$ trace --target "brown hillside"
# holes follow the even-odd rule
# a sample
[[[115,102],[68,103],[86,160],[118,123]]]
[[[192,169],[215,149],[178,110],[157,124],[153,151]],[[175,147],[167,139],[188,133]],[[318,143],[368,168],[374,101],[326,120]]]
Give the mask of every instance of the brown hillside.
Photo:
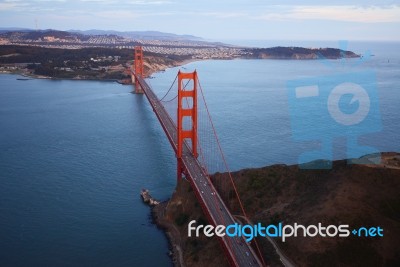
[[[233,173],[241,198],[251,222],[267,224],[274,223],[314,225],[321,223],[326,226],[330,225],[349,224],[351,230],[362,226],[366,227],[379,226],[384,229],[384,237],[355,237],[351,234],[348,238],[298,237],[290,237],[283,244],[279,239],[275,239],[286,256],[297,266],[400,266],[400,154],[385,153],[383,165],[348,165],[345,160],[335,161],[331,170],[304,170],[296,166],[276,165],[258,169],[247,169]],[[165,211],[165,220],[174,225],[179,231],[185,266],[226,266],[227,264],[220,246],[215,238],[187,238],[187,225],[190,220],[194,219],[201,223],[205,223],[205,217],[187,181],[182,181],[178,186]],[[281,265],[270,244],[265,238],[257,238],[265,258],[272,267]],[[221,195],[230,205],[232,210],[237,210],[237,202],[226,190],[222,190]],[[217,174],[212,178],[217,186],[227,178],[227,174]]]

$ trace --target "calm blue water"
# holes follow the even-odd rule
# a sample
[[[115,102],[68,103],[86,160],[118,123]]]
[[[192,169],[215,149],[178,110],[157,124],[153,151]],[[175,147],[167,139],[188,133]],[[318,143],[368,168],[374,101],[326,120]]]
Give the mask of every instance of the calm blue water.
[[[170,266],[171,262],[167,255],[168,245],[163,233],[150,223],[148,207],[142,204],[139,194],[142,187],[149,188],[159,199],[168,199],[175,185],[175,176],[171,175],[175,169],[172,153],[144,97],[130,94],[131,88],[112,83],[75,81],[52,81],[44,80],[16,81],[17,76],[0,75],[0,266]]]
[[[149,188],[154,196],[160,199],[168,199],[175,186],[175,157],[154,114],[143,96],[130,94],[131,87],[105,82],[31,80],[18,82],[14,75],[0,75],[0,266],[170,266],[167,242],[162,232],[149,223],[149,207],[142,204],[139,195],[141,187]],[[305,144],[292,141],[286,84],[288,80],[332,73],[332,65],[342,71],[350,70],[337,60],[328,65],[315,61],[243,60],[228,61],[206,61],[192,63],[186,66],[185,72],[196,68],[227,159],[232,169],[263,166],[276,163],[296,163],[299,154],[315,144]],[[361,137],[361,141],[385,151],[400,151],[398,114],[400,110],[400,61],[398,44],[359,44],[350,49],[360,53],[369,48],[375,55],[370,61],[356,66],[355,70],[374,69],[377,74],[381,117],[383,126],[382,131]],[[159,95],[163,95],[170,85],[178,69],[174,68],[158,74],[149,81]],[[345,139],[339,137],[334,144],[335,158],[344,158]],[[309,118],[304,118],[304,123],[311,123]]]
[[[320,148],[319,142],[293,142],[289,108],[287,82],[290,80],[336,74],[343,74],[371,70],[376,73],[378,97],[382,130],[375,133],[363,134],[359,136],[359,144],[374,147],[380,151],[400,151],[400,125],[399,121],[400,107],[400,43],[349,43],[348,49],[363,55],[368,49],[373,56],[368,60],[361,61],[357,59],[320,61],[266,60],[256,60],[206,61],[196,62],[186,65],[184,71],[192,71],[196,69],[223,149],[231,169],[236,170],[249,167],[259,167],[277,163],[296,164],[301,153],[306,151]],[[178,68],[172,68],[163,73],[158,73],[150,82],[160,96],[163,96],[176,75]],[[346,159],[346,139],[339,136],[333,140],[333,159]],[[299,118],[305,125],[305,129],[313,127],[313,115],[318,114],[320,110],[314,110],[310,107],[304,107],[310,109],[310,116]],[[307,42],[303,45],[320,47],[316,44]],[[337,43],[330,43],[330,47],[337,47]],[[253,45],[263,46],[259,42]],[[267,47],[273,44],[267,43]]]

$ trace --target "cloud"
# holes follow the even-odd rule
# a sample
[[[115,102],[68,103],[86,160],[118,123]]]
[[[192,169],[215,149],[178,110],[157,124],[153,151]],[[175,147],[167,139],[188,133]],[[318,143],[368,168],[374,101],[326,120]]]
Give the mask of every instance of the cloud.
[[[192,13],[195,15],[211,16],[212,17],[225,19],[226,18],[235,18],[244,17],[248,15],[246,13],[236,12],[204,12],[202,13]]]
[[[158,5],[171,4],[174,2],[170,1],[131,1],[127,2],[128,4],[137,5]]]
[[[125,1],[107,0],[78,0],[81,2],[92,2],[108,4],[113,4],[117,3],[120,5],[161,5],[173,3],[174,2],[169,1],[159,0],[143,0],[129,1]]]
[[[33,0],[29,1],[23,0],[3,0],[5,1],[0,1],[0,11],[4,11],[25,12],[31,12],[40,11],[44,12],[49,11],[53,11],[57,9],[53,8],[55,3],[62,3],[67,1],[65,0]],[[53,5],[52,5],[48,3],[52,3]]]
[[[351,22],[371,23],[390,22],[400,22],[400,6],[393,5],[391,6],[382,7],[372,6],[368,7],[352,6],[286,6],[287,9],[280,12],[266,12],[268,13],[256,17],[257,19],[270,20],[327,20]]]
[[[43,3],[47,4],[57,2],[55,3],[60,3],[60,2],[64,3],[68,0],[34,0],[30,1],[25,1],[27,5],[28,4]],[[21,0],[9,0],[12,1],[17,1],[22,2]]]
[[[113,10],[111,11],[107,11],[91,12],[91,16],[105,19],[124,20],[128,21],[135,18],[144,17],[152,17],[169,16],[175,14],[172,12],[143,12],[127,10]]]
[[[0,3],[0,11],[7,10],[9,10],[15,8],[15,5],[11,3]]]
[[[7,1],[3,3],[0,2],[0,11],[20,10],[24,7],[29,5],[30,4],[19,2],[21,1]]]

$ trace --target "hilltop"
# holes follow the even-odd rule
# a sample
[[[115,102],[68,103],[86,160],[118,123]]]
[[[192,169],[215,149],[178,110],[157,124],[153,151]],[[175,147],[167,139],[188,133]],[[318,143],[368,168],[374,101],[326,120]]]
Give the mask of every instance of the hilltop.
[[[70,30],[67,32],[74,32],[83,34],[88,35],[113,35],[131,38],[135,39],[150,40],[183,40],[200,41],[204,40],[200,37],[189,35],[179,35],[171,33],[167,33],[158,31],[126,31],[120,32],[122,31],[104,30],[98,30],[94,29],[92,30],[87,30],[83,31],[79,30]]]
[[[348,224],[353,227],[362,227],[381,226],[384,230],[384,238],[357,237],[339,238],[306,237],[289,238],[285,243],[275,239],[280,250],[297,266],[400,266],[400,249],[398,245],[400,233],[400,153],[384,153],[382,165],[348,165],[345,160],[334,161],[332,170],[305,170],[296,165],[275,165],[262,168],[242,170],[232,173],[250,221],[266,224],[282,222],[286,224],[298,223],[308,225],[321,223],[325,225]],[[198,224],[207,224],[207,221],[188,182],[183,179],[178,185],[171,199],[153,210],[157,222],[166,227],[175,249],[175,260],[179,263],[179,258],[183,259],[187,266],[228,266],[226,259],[222,257],[223,251],[215,238],[199,237],[187,238],[187,224],[192,220],[197,220]],[[237,203],[230,190],[220,187],[221,181],[228,179],[227,174],[218,173],[211,177],[220,194],[233,211],[237,209]],[[265,259],[270,266],[282,266],[271,244],[264,238],[257,238]],[[179,251],[184,252],[180,257]]]
[[[95,29],[87,30],[75,30],[73,29],[65,31],[61,31],[52,29],[36,30],[25,28],[8,28],[0,27],[0,33],[16,32],[35,33],[41,34],[45,34],[53,32],[65,33],[66,35],[77,34],[81,36],[86,35],[112,35],[116,36],[127,37],[135,39],[152,40],[186,40],[201,41],[204,40],[200,37],[190,35],[180,35],[171,33],[167,33],[158,31],[126,31],[104,30]]]
[[[99,30],[77,31],[79,30],[63,31],[50,29],[44,30],[14,29],[9,30],[0,28],[0,44],[11,45],[24,45],[54,48],[75,49],[89,47],[127,48],[132,48],[136,45],[141,45],[149,47],[195,47],[199,48],[216,47],[233,47],[233,46],[221,43],[204,41],[202,38],[190,35],[179,35],[154,31],[140,31],[124,32]]]

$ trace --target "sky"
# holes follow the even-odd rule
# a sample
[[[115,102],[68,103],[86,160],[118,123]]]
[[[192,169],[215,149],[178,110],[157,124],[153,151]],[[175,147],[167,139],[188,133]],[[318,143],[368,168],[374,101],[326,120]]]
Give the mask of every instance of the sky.
[[[127,31],[139,31],[152,30],[180,34],[188,34],[198,36],[210,40],[352,40],[400,41],[400,0],[393,1],[385,0],[335,0],[306,1],[286,0],[274,1],[262,0],[109,0],[0,0],[0,27],[13,27],[66,30],[86,30],[93,29]]]

